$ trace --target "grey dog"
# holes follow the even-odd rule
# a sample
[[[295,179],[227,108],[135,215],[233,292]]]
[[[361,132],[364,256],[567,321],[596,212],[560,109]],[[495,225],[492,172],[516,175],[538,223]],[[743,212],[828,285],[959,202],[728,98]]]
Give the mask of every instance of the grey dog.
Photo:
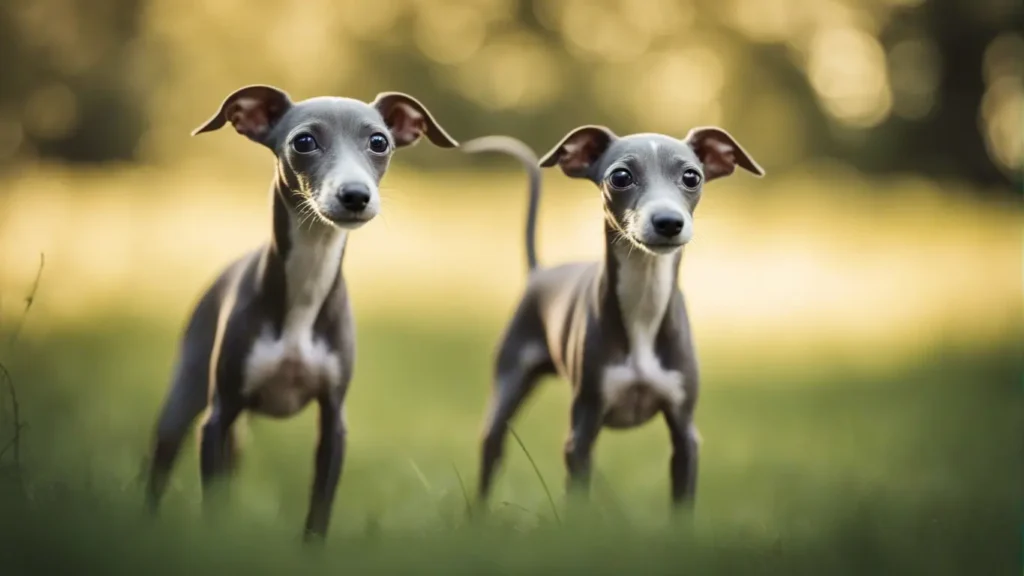
[[[216,130],[230,122],[236,131],[276,154],[276,169],[271,188],[272,220],[270,242],[230,264],[197,304],[185,330],[171,387],[157,424],[147,491],[150,510],[156,510],[183,440],[197,417],[209,407],[209,414],[201,429],[200,454],[204,504],[209,501],[209,488],[234,468],[236,452],[232,426],[244,410],[277,418],[291,417],[315,400],[320,417],[313,486],[305,527],[307,536],[325,535],[345,453],[344,399],[353,373],[355,347],[352,315],[341,266],[349,232],[372,220],[380,211],[379,185],[395,149],[411,145],[425,135],[435,145],[449,149],[458,145],[412,96],[392,92],[379,94],[371,104],[347,98],[319,97],[294,103],[285,92],[270,86],[255,85],[242,88],[229,95],[215,115],[192,134]]]
[[[506,152],[523,162],[530,175],[530,196],[526,230],[526,253],[529,271],[526,289],[498,347],[493,391],[482,446],[478,501],[486,502],[499,463],[509,422],[542,376],[556,374],[573,384],[569,435],[564,450],[570,494],[589,492],[592,452],[601,428],[633,428],[662,413],[674,448],[670,462],[671,497],[675,508],[693,501],[696,488],[699,437],[692,421],[699,391],[698,369],[685,302],[677,282],[683,247],[694,237],[694,213],[706,182],[732,174],[737,165],[760,177],[765,172],[728,132],[716,127],[695,128],[682,140],[659,134],[637,134],[619,137],[606,127],[590,125],[573,130],[539,161],[527,145],[506,136],[487,136],[463,144],[465,152]],[[534,245],[535,223],[541,181],[539,167],[557,166],[569,177],[590,179],[601,192],[604,210],[605,257],[602,262],[572,263],[546,268],[538,268]]]

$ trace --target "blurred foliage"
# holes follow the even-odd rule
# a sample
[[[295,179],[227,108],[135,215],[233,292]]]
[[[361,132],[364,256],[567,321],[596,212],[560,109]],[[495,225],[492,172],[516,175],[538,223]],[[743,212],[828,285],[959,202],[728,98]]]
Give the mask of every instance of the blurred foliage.
[[[144,115],[140,105],[144,91],[136,83],[131,72],[141,54],[135,54],[135,39],[139,36],[142,2],[138,0],[68,1],[63,0],[9,0],[0,5],[0,69],[4,70],[0,84],[0,161],[35,156],[71,162],[98,162],[135,159],[137,143],[144,133]]]
[[[188,131],[238,85],[260,82],[279,85],[298,99],[326,93],[369,99],[381,90],[405,90],[423,100],[458,139],[499,132],[516,135],[542,152],[576,124],[604,123],[621,133],[649,130],[683,135],[693,125],[719,123],[738,136],[768,170],[786,170],[810,159],[833,159],[870,173],[918,173],[935,179],[971,182],[971,190],[1004,194],[1019,182],[1022,162],[1021,115],[1024,4],[1016,0],[316,0],[277,2],[262,0],[7,0],[0,9],[0,163],[9,167],[26,161],[175,163],[188,156],[219,154],[217,142],[186,140]],[[428,154],[419,159],[423,167],[452,165],[459,155]]]

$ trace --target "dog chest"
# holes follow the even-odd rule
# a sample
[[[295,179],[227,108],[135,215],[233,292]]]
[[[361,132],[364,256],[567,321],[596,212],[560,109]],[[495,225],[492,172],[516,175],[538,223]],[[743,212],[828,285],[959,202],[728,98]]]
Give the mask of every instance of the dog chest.
[[[662,409],[681,405],[685,399],[682,372],[664,369],[653,352],[637,354],[635,350],[624,362],[607,367],[604,371],[602,383],[602,394],[604,405],[604,422],[606,426],[617,428],[627,428],[640,425],[648,421]]]
[[[320,393],[340,384],[342,366],[340,356],[323,341],[309,333],[296,337],[286,334],[276,339],[267,330],[254,344],[245,365],[243,395],[255,411],[276,417],[287,417],[299,411]]]

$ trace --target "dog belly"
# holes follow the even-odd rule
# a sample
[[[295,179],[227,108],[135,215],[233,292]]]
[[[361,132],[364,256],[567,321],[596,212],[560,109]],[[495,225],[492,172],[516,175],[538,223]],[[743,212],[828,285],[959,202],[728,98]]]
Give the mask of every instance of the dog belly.
[[[681,405],[685,398],[682,375],[679,371],[663,370],[650,362],[638,363],[627,361],[627,363],[606,369],[602,389],[604,404],[603,424],[611,428],[629,428],[639,426],[647,422],[663,409]]]
[[[298,413],[321,393],[337,385],[340,379],[340,361],[337,355],[328,351],[322,343],[308,343],[302,346],[288,346],[281,342],[259,341],[254,348],[247,365],[245,384],[243,388],[243,395],[250,410],[273,417],[284,418]]]
[[[273,417],[282,418],[294,415],[301,410],[323,389],[325,384],[319,376],[297,361],[283,361],[275,372],[267,373],[260,382],[256,383],[253,390],[248,396],[250,410]]]
[[[661,409],[663,405],[663,398],[649,387],[643,384],[635,384],[621,391],[611,404],[606,407],[603,423],[606,427],[621,429],[636,427],[646,423],[654,417]]]

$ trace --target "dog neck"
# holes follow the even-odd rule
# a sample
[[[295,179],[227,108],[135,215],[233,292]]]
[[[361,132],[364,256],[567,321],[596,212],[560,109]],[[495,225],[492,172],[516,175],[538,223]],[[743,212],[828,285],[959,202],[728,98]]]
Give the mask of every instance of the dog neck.
[[[653,352],[654,341],[662,324],[672,295],[676,289],[682,249],[663,255],[653,254],[631,244],[606,223],[606,259],[601,291],[607,304],[618,311],[631,351],[638,352],[644,350]]]
[[[274,323],[279,334],[304,334],[311,330],[328,296],[340,280],[342,262],[346,245],[347,232],[324,222],[303,205],[299,195],[278,179],[272,189],[273,218],[272,237],[265,254],[263,265],[263,291],[265,297],[276,301],[274,308],[281,311]]]

